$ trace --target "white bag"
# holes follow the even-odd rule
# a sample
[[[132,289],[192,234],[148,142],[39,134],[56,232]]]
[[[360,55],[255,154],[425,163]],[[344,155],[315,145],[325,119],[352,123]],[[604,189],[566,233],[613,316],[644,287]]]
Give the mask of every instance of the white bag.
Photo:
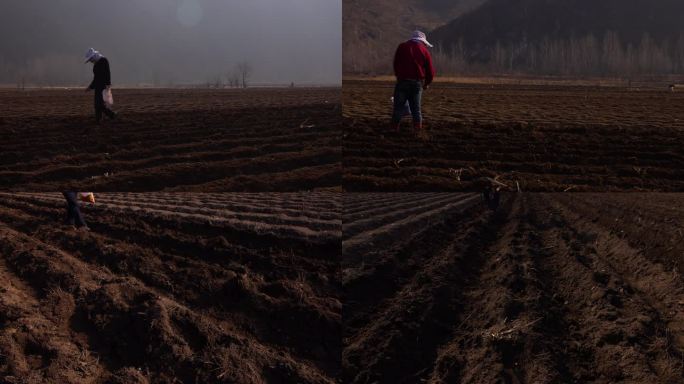
[[[111,88],[108,88],[104,90],[103,89],[102,94],[104,102],[107,107],[112,107],[114,104],[113,96],[112,95]]]
[[[84,202],[89,202],[94,204],[95,202],[95,197],[93,193],[91,192],[81,192],[77,195],[79,195],[79,199]]]
[[[402,113],[402,117],[409,116],[412,114],[411,111],[409,102],[407,100],[404,105],[404,107]],[[394,106],[394,97],[392,97],[390,98],[392,106],[393,108]]]

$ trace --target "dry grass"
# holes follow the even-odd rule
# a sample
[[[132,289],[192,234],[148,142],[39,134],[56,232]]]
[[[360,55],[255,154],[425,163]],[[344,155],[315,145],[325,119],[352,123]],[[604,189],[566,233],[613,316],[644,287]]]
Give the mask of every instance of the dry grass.
[[[523,334],[532,332],[530,328],[543,319],[539,318],[529,322],[524,322],[521,318],[510,323],[509,324],[505,318],[502,324],[498,324],[491,328],[483,332],[482,336],[486,340],[494,342],[509,341],[515,340]]]
[[[474,75],[470,76],[438,76],[433,83],[438,84],[488,85],[548,86],[572,86],[595,87],[622,87],[645,88],[655,88],[665,90],[669,90],[669,85],[675,83],[683,83],[684,79],[677,77],[667,76],[636,79],[620,78],[578,77],[546,76],[508,75],[483,75],[481,76]],[[385,82],[395,82],[395,77],[391,75],[367,76],[350,74],[343,77],[343,82],[354,81]]]

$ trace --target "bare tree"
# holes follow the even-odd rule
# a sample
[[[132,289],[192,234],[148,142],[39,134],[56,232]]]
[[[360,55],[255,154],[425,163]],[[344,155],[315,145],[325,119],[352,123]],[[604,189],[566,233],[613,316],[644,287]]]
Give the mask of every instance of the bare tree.
[[[235,69],[229,72],[228,72],[226,76],[229,87],[234,88],[238,88],[240,85],[240,74],[237,69]]]
[[[217,89],[219,89],[223,87],[222,79],[220,75],[217,75],[214,81],[214,87]]]
[[[247,89],[248,85],[248,81],[252,73],[252,67],[250,63],[246,61],[244,61],[237,64],[237,72],[239,73],[242,83],[242,87]]]
[[[154,71],[153,76],[153,86],[155,87],[159,87],[161,84],[159,73],[158,71]]]
[[[624,42],[616,31],[607,31],[601,36],[590,34],[568,38],[551,38],[547,37],[535,42],[529,42],[523,37],[520,41],[498,42],[487,47],[467,47],[463,44],[453,44],[450,51],[439,45],[433,51],[434,60],[441,73],[448,74],[465,73],[478,74],[499,73],[553,75],[624,76],[647,75],[667,75],[680,74],[684,69],[684,33],[677,39],[654,40],[647,32],[637,43]],[[347,64],[366,68],[371,72],[371,61],[362,61],[357,55],[347,58]]]

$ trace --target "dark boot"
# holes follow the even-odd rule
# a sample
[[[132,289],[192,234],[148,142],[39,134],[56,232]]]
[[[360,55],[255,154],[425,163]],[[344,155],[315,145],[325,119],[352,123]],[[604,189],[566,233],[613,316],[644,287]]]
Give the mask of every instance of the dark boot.
[[[395,132],[399,132],[400,130],[400,122],[391,122],[390,127],[391,130]]]

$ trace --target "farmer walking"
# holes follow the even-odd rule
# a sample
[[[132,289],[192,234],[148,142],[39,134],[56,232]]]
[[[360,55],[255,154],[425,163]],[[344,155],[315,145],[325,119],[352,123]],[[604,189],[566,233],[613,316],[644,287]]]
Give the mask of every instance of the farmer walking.
[[[484,190],[482,195],[485,202],[489,208],[489,209],[493,211],[497,211],[499,207],[501,198],[500,191],[500,187],[495,187],[489,184]]]
[[[394,59],[394,70],[397,81],[395,88],[393,102],[393,112],[391,125],[395,132],[399,130],[400,122],[406,108],[407,101],[412,115],[414,129],[421,133],[423,127],[422,123],[421,102],[422,91],[427,89],[432,82],[435,74],[431,55],[428,48],[434,46],[427,41],[425,33],[418,31],[414,31],[410,40],[399,45],[396,51]]]
[[[111,74],[108,59],[91,47],[86,54],[86,63],[93,63],[93,67],[94,79],[85,91],[87,92],[91,90],[95,90],[95,98],[94,102],[96,122],[98,125],[101,121],[103,112],[109,119],[115,119],[117,115],[114,111],[110,110],[105,104],[103,96],[103,91],[111,87]]]
[[[73,226],[78,229],[85,231],[89,231],[90,230],[85,221],[80,211],[79,207],[78,196],[78,192],[63,192],[63,196],[64,196],[67,202],[67,215],[66,224]]]

